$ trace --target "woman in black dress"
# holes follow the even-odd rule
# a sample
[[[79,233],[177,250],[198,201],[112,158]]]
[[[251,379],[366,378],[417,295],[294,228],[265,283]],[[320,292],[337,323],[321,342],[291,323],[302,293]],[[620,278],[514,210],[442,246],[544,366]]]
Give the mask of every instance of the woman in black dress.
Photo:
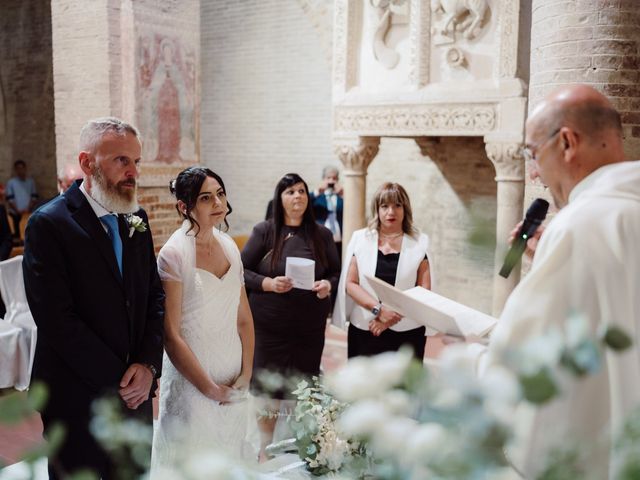
[[[340,263],[331,232],[315,222],[309,198],[308,186],[299,175],[291,173],[284,176],[277,184],[273,199],[273,218],[262,222],[255,226],[242,252],[246,286],[249,290],[249,301],[255,323],[254,379],[259,379],[261,371],[277,372],[287,376],[293,374],[318,375],[323,347],[326,322],[331,307],[330,292],[336,288],[340,272]],[[312,291],[294,288],[290,279],[285,276],[286,257],[299,257],[315,260],[315,280]],[[277,418],[273,415],[261,415],[258,419],[261,435],[261,455],[264,459],[264,447],[271,443]],[[277,412],[285,392],[279,392],[265,407],[270,412]],[[259,386],[254,381],[254,388],[260,390]]]

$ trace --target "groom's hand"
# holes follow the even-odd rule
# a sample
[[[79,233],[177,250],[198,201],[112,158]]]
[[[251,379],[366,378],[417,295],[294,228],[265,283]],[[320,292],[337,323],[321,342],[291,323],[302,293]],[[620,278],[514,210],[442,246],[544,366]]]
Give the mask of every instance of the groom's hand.
[[[119,394],[129,409],[136,409],[141,404],[149,398],[150,391],[153,380],[153,376],[148,367],[138,363],[133,363],[126,371],[121,380]]]

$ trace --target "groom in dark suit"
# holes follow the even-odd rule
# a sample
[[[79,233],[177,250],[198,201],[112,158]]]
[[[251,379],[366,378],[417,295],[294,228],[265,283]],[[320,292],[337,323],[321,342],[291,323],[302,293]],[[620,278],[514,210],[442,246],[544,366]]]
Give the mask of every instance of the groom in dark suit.
[[[38,337],[32,379],[44,382],[49,390],[49,400],[42,414],[45,429],[54,422],[61,422],[66,429],[66,438],[56,457],[49,459],[50,478],[56,479],[81,468],[89,468],[105,479],[114,477],[112,463],[90,433],[91,403],[96,399],[109,394],[118,395],[129,413],[152,420],[150,395],[160,373],[163,347],[163,310],[164,294],[157,272],[153,245],[146,214],[137,204],[137,180],[141,149],[139,134],[134,127],[114,118],[101,118],[89,122],[81,131],[79,163],[85,178],[33,213],[27,226],[23,269],[28,302],[38,328]]]

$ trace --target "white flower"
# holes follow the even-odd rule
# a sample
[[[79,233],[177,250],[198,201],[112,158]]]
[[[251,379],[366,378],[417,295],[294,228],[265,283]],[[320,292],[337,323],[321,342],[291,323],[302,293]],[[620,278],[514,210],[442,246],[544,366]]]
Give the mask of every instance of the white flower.
[[[568,318],[566,325],[566,343],[568,348],[575,348],[583,342],[592,338],[589,328],[589,324],[585,316],[580,314],[573,314]]]
[[[394,414],[400,414],[409,415],[411,408],[411,398],[405,390],[394,389],[387,392],[382,396],[382,401],[385,405],[388,411]]]
[[[404,454],[409,445],[409,440],[414,433],[419,424],[416,420],[405,417],[391,417],[381,424],[372,440],[372,445],[375,451],[384,456],[393,456],[397,458]]]
[[[520,385],[514,373],[506,368],[498,365],[490,366],[480,380],[481,387],[486,399],[498,402],[505,405],[514,405],[521,397]]]
[[[338,437],[335,431],[328,431],[320,440],[320,451],[315,460],[321,465],[325,465],[330,469],[334,471],[338,470],[343,464],[350,452],[348,442]]]
[[[439,359],[439,364],[444,376],[448,373],[453,373],[454,371],[456,375],[470,375],[475,377],[476,373],[477,357],[469,350],[465,344],[453,344],[444,349]]]
[[[433,423],[422,424],[415,428],[411,435],[407,440],[407,448],[404,455],[409,462],[422,462],[430,459],[442,452],[450,439],[446,430],[442,425]]]
[[[464,400],[464,395],[459,389],[455,388],[446,387],[443,385],[437,392],[433,401],[432,405],[437,408],[448,409],[453,409],[457,408],[461,405]]]
[[[560,361],[564,346],[564,340],[560,331],[554,328],[546,334],[534,337],[528,340],[520,349],[518,356],[519,372],[528,375],[532,375],[544,368],[548,368],[555,369]]]
[[[142,218],[138,216],[133,214],[128,214],[130,215],[126,215],[126,219],[129,225],[129,239],[133,236],[134,231],[141,232],[145,232],[147,229],[147,225]]]
[[[489,368],[481,379],[481,385],[484,396],[484,409],[487,414],[504,425],[511,425],[514,419],[513,417],[516,406],[521,397],[521,391],[519,381],[511,371],[498,365],[494,365]]]
[[[359,399],[375,397],[396,385],[400,382],[412,359],[412,352],[405,350],[398,352],[389,352],[373,357],[357,357],[352,359],[343,367],[331,375],[327,377],[326,382],[329,389],[333,391],[339,399],[348,402],[354,401]]]
[[[360,401],[346,409],[343,413],[338,422],[340,430],[348,436],[368,436],[380,429],[380,428],[389,417],[389,413],[385,406],[379,401],[369,399]]]

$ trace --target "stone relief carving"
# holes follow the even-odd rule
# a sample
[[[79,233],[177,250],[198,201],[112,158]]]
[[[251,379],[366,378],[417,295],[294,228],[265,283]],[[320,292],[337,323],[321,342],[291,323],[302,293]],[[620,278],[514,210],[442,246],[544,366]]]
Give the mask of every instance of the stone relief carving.
[[[400,57],[398,53],[387,45],[386,38],[388,33],[391,28],[393,16],[401,16],[408,17],[408,5],[407,0],[370,0],[370,4],[376,9],[379,19],[378,24],[373,37],[373,47],[374,57],[384,66],[389,69],[393,69],[398,64]]]
[[[346,132],[358,132],[374,134],[417,134],[422,135],[426,132],[477,133],[493,131],[497,120],[494,105],[468,105],[466,106],[446,106],[442,107],[424,106],[390,107],[369,107],[336,109],[334,120],[335,130]]]
[[[456,40],[456,32],[460,32],[467,40],[472,39],[477,36],[477,31],[481,26],[488,8],[487,0],[431,0],[431,9],[434,14],[440,14],[441,18],[440,26],[434,28],[434,33],[436,37],[433,42],[437,45],[449,43],[454,43]]]
[[[524,160],[521,154],[521,143],[513,142],[487,142],[485,148],[487,155],[493,164],[496,171],[496,181],[524,181],[524,177],[525,167]]]

